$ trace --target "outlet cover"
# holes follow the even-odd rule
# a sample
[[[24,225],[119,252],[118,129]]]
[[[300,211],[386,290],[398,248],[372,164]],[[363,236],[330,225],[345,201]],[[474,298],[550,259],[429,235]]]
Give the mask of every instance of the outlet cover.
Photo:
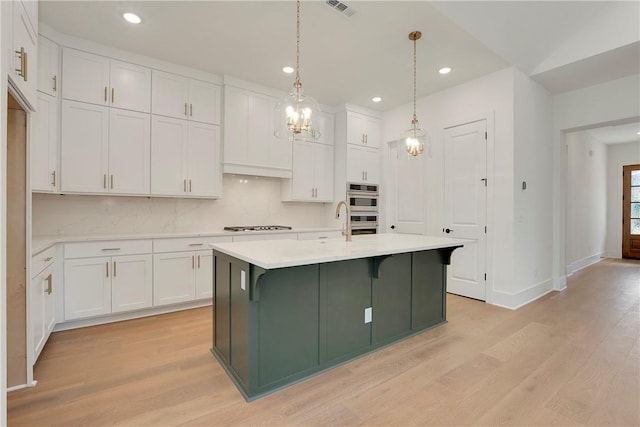
[[[364,323],[371,323],[372,321],[372,307],[367,307],[369,308],[365,308],[364,313]]]
[[[242,290],[246,290],[246,274],[244,270],[241,270],[240,281],[240,285]]]

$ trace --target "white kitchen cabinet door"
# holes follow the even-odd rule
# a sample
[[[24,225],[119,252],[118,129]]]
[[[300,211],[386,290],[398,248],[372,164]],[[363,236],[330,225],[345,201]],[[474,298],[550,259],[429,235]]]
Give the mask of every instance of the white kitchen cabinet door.
[[[373,117],[365,116],[365,136],[366,146],[374,148],[379,148],[381,144],[381,124],[380,119]]]
[[[44,297],[44,312],[43,316],[44,324],[44,344],[48,339],[56,323],[56,295],[60,295],[61,290],[57,288],[60,284],[56,273],[56,269],[53,264],[44,271],[44,273],[43,293]]]
[[[188,102],[189,82],[187,78],[173,74],[156,70],[152,70],[152,106],[151,110],[153,114],[162,115],[177,118],[188,119]]]
[[[291,186],[291,199],[301,201],[315,201],[315,189],[314,166],[316,159],[314,159],[315,150],[314,149],[315,143],[304,141],[295,141],[293,148],[293,160]]]
[[[38,33],[38,0],[20,0],[24,7],[30,22],[34,34]]]
[[[114,107],[148,113],[151,108],[151,69],[137,65],[112,59],[110,62],[110,105]]]
[[[61,178],[61,192],[69,192],[107,193],[109,121],[109,108],[85,103],[63,100],[62,105],[61,160],[61,167],[63,171]]]
[[[365,179],[365,183],[379,184],[380,180],[380,165],[379,150],[366,147],[363,151],[362,163],[362,167],[364,171]]]
[[[141,255],[118,256],[112,258],[112,313],[139,309],[151,307],[153,303],[153,283],[152,278],[153,270],[152,266],[153,260],[151,254]]]
[[[35,114],[35,127],[30,142],[31,164],[30,162],[31,184],[31,190],[41,192],[54,192],[57,190],[59,174],[57,165],[58,161],[58,121],[59,117],[58,113],[59,109],[58,99],[42,93],[37,93],[37,111]]]
[[[12,22],[13,40],[11,52],[13,60],[9,66],[9,76],[17,88],[29,105],[31,109],[35,108],[37,102],[36,98],[38,74],[37,34],[34,30],[33,26],[22,1],[12,1]]]
[[[189,120],[218,125],[220,124],[221,91],[221,87],[217,85],[197,80],[189,80]]]
[[[218,126],[201,123],[191,122],[189,124],[187,156],[188,170],[188,194],[193,196],[208,197],[214,197],[219,195],[219,183],[221,179],[220,150],[220,138]]]
[[[70,320],[91,317],[111,313],[111,257],[106,257],[75,259],[65,260],[64,267],[64,302],[65,320]]]
[[[314,175],[315,197],[316,201],[329,202],[333,202],[334,180],[334,171],[333,164],[334,150],[333,146],[321,144],[314,144],[314,153],[313,157]]]
[[[79,101],[101,105],[108,105],[110,97],[109,90],[109,82],[110,62],[109,58],[68,48],[63,48],[62,67],[62,95],[64,99]]]
[[[196,261],[195,252],[174,252],[170,253],[154,254],[153,259],[154,278],[153,305],[158,306],[183,302],[195,300],[195,283]]]
[[[356,183],[365,182],[363,164],[362,158],[363,158],[364,147],[352,144],[347,144],[346,152],[346,180],[350,183]]]
[[[60,81],[59,78],[60,49],[57,44],[46,38],[39,36],[38,39],[38,78],[37,87],[38,91],[45,93],[51,96],[57,96]]]
[[[195,276],[196,294],[195,298],[197,299],[212,298],[213,294],[213,250],[203,250],[201,251],[196,251],[196,271]]]
[[[183,196],[187,195],[187,167],[186,156],[188,133],[188,121],[153,115],[152,120],[151,161],[151,193],[155,195],[176,195]]]
[[[366,127],[365,116],[354,112],[347,112],[347,143],[354,144],[364,145],[365,141]]]
[[[149,114],[132,111],[110,108],[109,133],[109,192],[120,194],[150,194],[151,124],[151,118]]]
[[[224,119],[225,123],[224,150],[224,162],[235,165],[247,163],[249,144],[249,106],[251,101],[250,92],[227,86],[225,89],[225,114]]]
[[[48,282],[47,278],[49,273],[44,274],[48,271],[45,270],[31,280],[30,293],[30,299],[29,314],[32,333],[34,361],[36,360],[45,342],[45,321],[44,317],[45,303],[45,298]]]
[[[333,114],[328,113],[324,112],[320,112],[317,118],[317,128],[321,134],[317,135],[314,135],[314,140],[319,143],[331,145],[335,144],[334,143],[334,118]]]

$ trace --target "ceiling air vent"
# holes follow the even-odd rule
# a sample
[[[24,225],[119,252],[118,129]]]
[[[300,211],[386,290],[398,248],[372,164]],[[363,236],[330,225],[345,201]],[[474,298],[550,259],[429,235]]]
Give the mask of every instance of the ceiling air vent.
[[[348,17],[352,16],[356,13],[354,9],[346,4],[338,0],[326,0],[326,4],[333,8],[336,11]]]

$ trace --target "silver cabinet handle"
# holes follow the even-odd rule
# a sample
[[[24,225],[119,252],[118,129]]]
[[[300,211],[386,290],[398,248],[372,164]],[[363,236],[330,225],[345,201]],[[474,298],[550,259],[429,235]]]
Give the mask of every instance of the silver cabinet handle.
[[[109,275],[109,263],[108,260],[105,264],[106,268],[106,276],[108,279]]]
[[[103,188],[106,189],[107,187],[107,176],[105,173],[103,176]]]
[[[118,247],[116,248],[106,248],[100,249],[103,251],[118,251],[122,249]]]
[[[192,118],[193,114],[193,106],[194,105],[190,104],[190,114],[189,114]]]
[[[200,259],[201,256],[199,254],[197,257],[197,267],[200,268],[201,268]]]
[[[106,85],[104,88],[104,101],[105,103],[108,102],[108,88]]]
[[[114,187],[114,176],[112,173],[110,176],[110,188],[113,189]]]
[[[186,192],[187,192],[187,181],[185,178],[183,181],[183,191]]]
[[[195,257],[196,256],[192,255],[192,269],[195,269]]]
[[[52,186],[55,187],[56,185],[56,173],[55,169],[52,173]]]
[[[365,181],[368,181],[368,171],[365,171]]]
[[[189,192],[192,192],[192,181],[193,180],[189,179]]]
[[[53,78],[53,91],[56,92],[57,92],[57,76],[54,75]]]
[[[185,102],[184,107],[184,112],[185,116],[188,116],[188,103]]]
[[[117,273],[116,261],[113,261],[113,277],[116,277]]]
[[[111,90],[111,103],[113,104],[115,100],[115,90],[113,87]]]
[[[52,274],[49,274],[46,279],[47,281],[47,289],[44,291],[49,295],[51,295],[52,291]]]
[[[191,247],[200,246],[202,246],[204,245],[204,243],[192,243],[188,245]]]

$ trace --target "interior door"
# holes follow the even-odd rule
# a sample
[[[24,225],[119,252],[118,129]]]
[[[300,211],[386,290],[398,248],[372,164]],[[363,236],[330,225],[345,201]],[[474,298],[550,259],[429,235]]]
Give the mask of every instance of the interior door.
[[[442,233],[450,237],[469,239],[470,242],[453,252],[450,266],[447,270],[447,291],[453,293],[481,300],[486,300],[486,196],[487,192],[486,145],[486,121],[482,120],[445,129],[444,147],[445,161],[445,222]]]
[[[414,157],[407,155],[406,150],[395,141],[390,144],[389,156],[389,177],[388,182],[389,188],[387,192],[389,218],[387,232],[391,232],[415,234],[425,234],[425,210],[426,201],[424,173],[425,156]]]
[[[623,245],[622,254],[623,258],[640,259],[640,165],[629,165],[623,167]]]

